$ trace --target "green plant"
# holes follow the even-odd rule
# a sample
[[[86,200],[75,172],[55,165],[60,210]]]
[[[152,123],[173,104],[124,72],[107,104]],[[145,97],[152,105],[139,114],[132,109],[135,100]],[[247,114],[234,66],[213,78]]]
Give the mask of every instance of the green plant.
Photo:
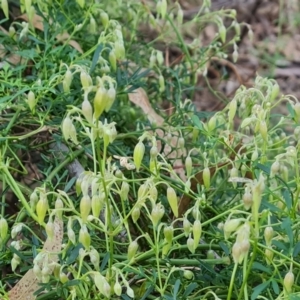
[[[299,180],[298,158],[300,113],[298,101],[291,96],[278,98],[279,88],[275,81],[258,77],[253,88],[241,87],[225,109],[212,115],[197,113],[191,101],[182,99],[183,95],[192,98],[195,91],[194,85],[199,74],[206,76],[206,66],[212,56],[225,57],[229,46],[234,45],[233,59],[237,54],[239,27],[233,10],[209,11],[210,1],[204,1],[199,13],[190,21],[183,21],[183,13],[179,4],[169,5],[164,0],[156,2],[123,1],[109,2],[77,1],[20,3],[28,21],[11,23],[0,37],[5,48],[1,73],[1,107],[2,111],[1,154],[2,201],[0,225],[1,251],[1,267],[7,271],[1,275],[1,295],[7,298],[8,284],[14,285],[19,275],[38,287],[38,299],[130,299],[262,299],[292,298],[298,292],[296,271],[299,267],[298,216]],[[38,187],[32,188],[19,182],[15,173],[27,173],[27,167],[19,156],[29,148],[38,150],[42,159],[40,163],[44,177]],[[133,109],[130,100],[133,95],[140,97],[141,107],[148,105],[146,95],[156,108],[166,98],[174,107],[174,112],[162,122],[153,109],[147,117]],[[183,32],[197,25],[201,30],[210,22],[216,23],[217,34],[207,47],[199,47],[197,40],[189,44],[184,39]],[[163,53],[155,48],[158,42],[179,48],[184,57],[180,62],[171,66],[165,63]],[[8,210],[7,186],[21,202],[11,214]],[[143,23],[143,19],[155,33],[154,39],[138,36]],[[289,116],[273,115],[273,110],[284,101],[288,102]],[[22,294],[14,289],[13,299],[20,299],[25,294],[33,298],[33,291],[23,286]],[[229,29],[222,24],[224,17],[234,20]],[[13,67],[11,53],[17,54],[18,64]],[[1,7],[8,16],[4,0]]]

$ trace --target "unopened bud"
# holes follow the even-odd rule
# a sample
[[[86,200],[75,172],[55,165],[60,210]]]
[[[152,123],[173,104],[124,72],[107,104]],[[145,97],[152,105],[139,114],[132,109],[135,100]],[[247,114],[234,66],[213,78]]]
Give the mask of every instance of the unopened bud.
[[[47,199],[45,195],[42,195],[38,202],[37,203],[36,208],[36,212],[38,219],[39,224],[41,225],[44,221],[44,219],[46,215],[48,208],[48,203]]]
[[[135,223],[136,223],[140,216],[140,208],[136,206],[133,210],[131,216],[134,224]]]
[[[200,221],[199,220],[195,220],[194,224],[193,225],[192,232],[193,230],[194,245],[195,250],[198,247],[200,240],[202,232],[202,226]]]
[[[283,284],[285,290],[289,295],[292,291],[292,288],[294,284],[294,274],[290,271],[285,275],[284,279]]]
[[[164,214],[164,208],[162,204],[160,203],[159,203],[155,205],[152,210],[151,215],[151,219],[154,227],[156,227],[160,221]]]
[[[170,244],[172,244],[173,240],[174,233],[174,229],[173,226],[168,226],[164,227],[164,234],[166,241]]]
[[[135,147],[133,157],[134,163],[136,167],[137,172],[139,172],[140,167],[144,156],[145,150],[145,145],[140,141]]]
[[[190,237],[189,237],[187,241],[187,247],[192,254],[196,253],[195,252],[195,246],[194,239]]]
[[[103,11],[102,11],[100,15],[100,18],[102,23],[105,28],[108,26],[109,22],[109,17],[107,13]]]
[[[134,257],[138,249],[138,244],[136,240],[135,240],[133,241],[129,244],[129,245],[127,253],[127,257],[130,262]]]
[[[272,227],[271,226],[267,226],[264,231],[264,235],[265,241],[267,246],[271,246],[272,239],[274,235],[274,231]]]
[[[90,214],[91,208],[91,200],[89,196],[88,195],[84,195],[86,196],[83,196],[80,202],[80,215],[83,222],[84,223],[86,223],[88,215]]]
[[[2,240],[5,240],[6,236],[7,238],[8,228],[8,224],[5,218],[1,217],[0,220],[0,236]]]
[[[167,190],[167,198],[170,206],[175,217],[178,217],[178,201],[177,196],[175,191],[172,187],[168,187]]]
[[[27,102],[29,107],[32,112],[36,111],[35,110],[35,107],[37,103],[37,102],[34,92],[30,91],[29,90],[27,97]]]
[[[190,177],[192,173],[192,163],[193,165],[191,157],[189,155],[186,157],[185,164],[185,165],[187,177]]]
[[[88,232],[86,225],[83,224],[79,232],[79,239],[78,239],[81,244],[88,250],[90,246],[91,242],[91,238]]]
[[[183,227],[186,238],[190,233],[191,227],[191,224],[187,218],[184,218],[183,223]]]
[[[209,189],[210,187],[210,180],[211,176],[210,171],[208,167],[205,167],[203,171],[203,182],[206,189]]]

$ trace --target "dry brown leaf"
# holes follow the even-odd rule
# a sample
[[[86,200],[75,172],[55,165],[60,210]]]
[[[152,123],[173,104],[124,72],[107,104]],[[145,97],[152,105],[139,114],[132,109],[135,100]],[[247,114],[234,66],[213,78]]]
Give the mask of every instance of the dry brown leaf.
[[[158,115],[152,107],[150,103],[147,95],[144,89],[142,88],[138,88],[132,92],[128,94],[129,100],[136,105],[140,107],[147,116],[148,120],[152,123],[154,123],[159,126],[163,125],[164,119],[160,116]]]
[[[32,269],[30,269],[14,287],[9,293],[9,300],[35,300],[37,296],[34,296],[34,292],[40,288],[39,283]],[[42,251],[51,254],[48,262],[57,262],[58,258],[57,253],[61,251],[62,242],[63,238],[63,221],[55,217],[54,224],[54,236],[52,239],[48,238],[46,240]]]

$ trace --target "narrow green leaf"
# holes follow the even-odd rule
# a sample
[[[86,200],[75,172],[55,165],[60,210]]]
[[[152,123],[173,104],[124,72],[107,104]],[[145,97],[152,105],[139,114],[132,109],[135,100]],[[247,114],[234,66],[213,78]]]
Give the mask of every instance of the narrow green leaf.
[[[269,286],[270,282],[271,281],[267,281],[265,282],[264,282],[260,284],[253,289],[253,292],[251,296],[251,300],[255,300],[258,299],[258,296],[261,295],[262,292]]]
[[[197,283],[193,282],[194,283],[189,284],[185,290],[184,295],[183,293],[183,297],[187,297],[188,296],[199,286]]]
[[[260,263],[255,261],[252,266],[252,269],[255,270],[259,270],[266,273],[271,274],[272,274],[272,270],[268,267]]]
[[[299,256],[298,255],[300,251],[300,242],[297,242],[294,247],[293,253],[293,257]]]
[[[286,189],[285,188],[282,194],[283,197],[285,201],[286,205],[289,211],[292,207],[293,203],[292,203],[293,201],[291,196],[290,191],[289,191]]]
[[[277,295],[281,292],[280,291],[277,281],[274,279],[272,279],[271,283],[272,281],[272,288],[275,294]]]
[[[180,284],[181,284],[180,279],[177,279],[174,286],[173,295],[173,300],[176,300],[177,298],[177,294],[179,290]]]

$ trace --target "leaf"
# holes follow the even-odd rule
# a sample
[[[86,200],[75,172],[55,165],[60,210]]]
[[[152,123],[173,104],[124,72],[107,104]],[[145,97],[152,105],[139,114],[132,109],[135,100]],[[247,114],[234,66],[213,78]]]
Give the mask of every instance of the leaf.
[[[291,209],[293,204],[292,202],[293,202],[290,192],[286,189],[285,188],[282,194],[282,195],[284,199],[288,210],[290,210]]]
[[[153,124],[154,123],[159,126],[160,126],[164,123],[164,119],[159,115],[158,115],[152,107],[150,103],[147,95],[144,89],[143,88],[140,88],[136,89],[132,92],[128,94],[129,100],[136,105],[141,108],[147,117],[149,121]]]
[[[280,291],[277,281],[274,279],[271,280],[272,284],[272,288],[275,294],[277,295],[281,292]]]
[[[96,66],[96,65],[98,62],[100,54],[103,48],[103,44],[101,42],[97,47],[94,53],[91,66],[90,68],[90,72],[91,74],[94,70]]]
[[[194,283],[189,284],[185,290],[184,295],[183,293],[183,297],[187,297],[188,296],[199,286],[198,284],[194,282]]]
[[[174,286],[173,296],[173,300],[176,300],[177,299],[177,295],[180,287],[181,281],[180,283],[180,279],[177,279]]]
[[[56,38],[58,42],[62,42],[62,43],[66,42],[70,45],[80,53],[81,53],[82,55],[83,51],[80,45],[74,40],[69,40],[70,36],[66,31],[62,33],[57,35]],[[32,18],[32,24],[34,27],[35,28],[41,31],[44,31],[44,27],[43,18],[40,16],[36,14],[34,14]],[[22,15],[17,18],[17,19],[21,19],[27,22],[29,22],[29,20],[27,14],[22,14]],[[52,22],[52,20],[50,20],[50,25]]]
[[[37,298],[34,294],[40,287],[39,282],[31,268],[14,287],[9,293],[9,300],[22,300],[24,299],[29,300],[34,300]],[[56,217],[54,221],[54,236],[53,239],[47,238],[45,242],[42,250],[51,254],[49,258],[49,262],[58,262],[58,257],[57,253],[61,251],[62,242],[63,238],[63,221]]]
[[[297,242],[295,246],[294,245],[293,257],[299,256],[298,255],[300,251],[300,242]]]
[[[251,296],[251,300],[255,300],[259,298],[257,297],[269,286],[270,282],[271,281],[267,281],[265,282],[264,282],[260,284],[253,289],[253,292]]]
[[[272,272],[270,268],[265,266],[264,265],[260,263],[255,261],[252,266],[252,269],[260,270],[260,271],[270,274],[272,274]]]

